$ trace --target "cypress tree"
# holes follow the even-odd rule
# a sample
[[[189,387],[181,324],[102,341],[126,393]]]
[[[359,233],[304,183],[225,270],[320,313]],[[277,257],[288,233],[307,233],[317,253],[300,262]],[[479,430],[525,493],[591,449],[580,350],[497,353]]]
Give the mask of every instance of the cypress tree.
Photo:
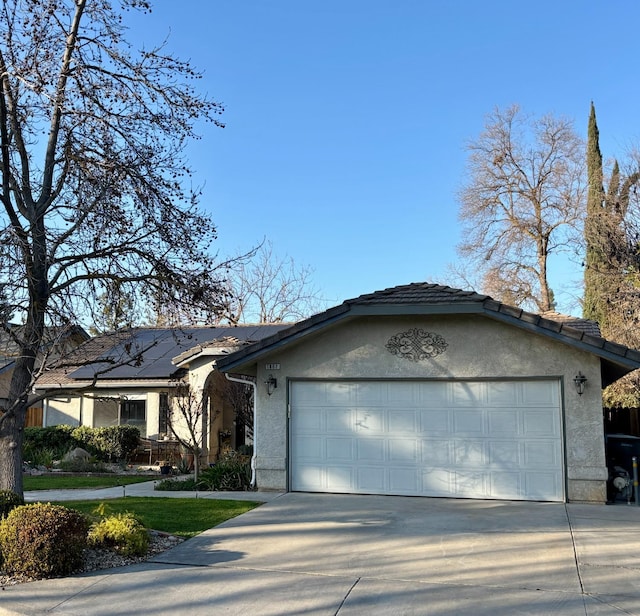
[[[599,145],[599,135],[594,104],[591,102],[588,130],[587,145],[587,172],[588,186],[586,215],[584,229],[586,252],[584,281],[585,283],[583,313],[583,317],[597,321],[602,324],[606,316],[606,299],[603,295],[604,256],[602,252],[602,239],[601,235],[603,219],[606,215],[604,204],[605,198],[603,183],[603,168],[602,157]]]

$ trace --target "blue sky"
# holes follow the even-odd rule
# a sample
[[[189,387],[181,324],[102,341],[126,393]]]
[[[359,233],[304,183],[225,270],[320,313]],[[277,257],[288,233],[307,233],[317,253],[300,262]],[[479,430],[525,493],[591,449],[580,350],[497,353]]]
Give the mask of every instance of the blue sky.
[[[465,177],[465,143],[480,134],[487,113],[515,103],[534,115],[549,113],[574,119],[578,132],[585,137],[590,101],[595,101],[604,157],[622,156],[629,147],[640,142],[640,80],[638,75],[640,3],[630,0],[609,3],[593,0],[495,0],[215,0],[156,0],[152,15],[132,17],[130,40],[156,43],[168,36],[168,49],[205,71],[201,89],[226,106],[224,130],[202,126],[202,139],[189,148],[189,158],[204,189],[202,203],[218,226],[217,248],[224,256],[249,249],[267,237],[277,254],[313,268],[315,284],[330,305],[375,290],[416,281],[446,282],[447,264],[457,261],[455,246],[461,240],[456,194]],[[560,309],[578,314],[575,283],[581,280],[581,270],[565,261],[550,261],[551,279]]]

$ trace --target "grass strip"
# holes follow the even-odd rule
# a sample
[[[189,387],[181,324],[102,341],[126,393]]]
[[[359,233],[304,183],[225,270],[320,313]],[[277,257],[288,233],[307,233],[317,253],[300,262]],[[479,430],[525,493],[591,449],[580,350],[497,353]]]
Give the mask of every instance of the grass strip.
[[[154,476],[122,475],[115,474],[111,475],[89,475],[85,476],[79,475],[59,475],[51,473],[47,473],[42,475],[25,475],[23,478],[23,490],[30,491],[56,489],[95,488],[104,488],[121,486],[150,481],[158,478]]]
[[[165,532],[175,535],[190,538],[229,519],[233,518],[258,506],[260,502],[210,499],[145,497],[127,497],[100,501],[68,501],[56,503],[66,507],[75,509],[89,515],[95,515],[98,510],[104,515],[128,512],[133,513],[142,523],[147,528]]]

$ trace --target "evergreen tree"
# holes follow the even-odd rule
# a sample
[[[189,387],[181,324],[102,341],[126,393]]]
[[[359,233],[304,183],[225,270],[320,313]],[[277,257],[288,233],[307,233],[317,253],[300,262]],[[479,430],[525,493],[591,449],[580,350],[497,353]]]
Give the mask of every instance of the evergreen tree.
[[[640,173],[636,171],[623,178],[618,162],[614,161],[606,194],[604,189],[602,156],[599,145],[599,134],[594,106],[592,102],[589,120],[587,152],[588,186],[587,210],[584,228],[586,250],[585,269],[584,317],[598,321],[604,337],[629,346],[637,347],[639,342],[636,332],[637,319],[635,307],[639,293],[637,260],[638,248],[635,227],[629,212],[631,189],[640,181]]]
[[[584,279],[585,283],[583,313],[584,317],[602,323],[607,310],[603,305],[606,301],[603,291],[603,255],[598,248],[600,244],[601,227],[604,211],[603,163],[599,143],[599,130],[597,124],[594,105],[592,101],[588,125],[587,152],[587,175],[588,179],[586,219],[584,225],[586,252]],[[616,177],[616,182],[619,183],[619,172]]]

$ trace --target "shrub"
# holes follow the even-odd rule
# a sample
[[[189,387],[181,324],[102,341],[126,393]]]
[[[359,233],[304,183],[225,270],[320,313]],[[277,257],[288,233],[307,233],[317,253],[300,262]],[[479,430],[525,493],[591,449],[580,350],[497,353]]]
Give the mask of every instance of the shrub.
[[[244,456],[240,456],[235,452],[232,451],[224,455],[214,466],[202,470],[199,476],[198,488],[202,490],[241,491],[250,489],[251,473],[250,464]]]
[[[189,478],[184,480],[178,479],[166,479],[161,481],[156,484],[154,489],[158,491],[194,491],[197,489],[207,489],[197,486],[194,478]]]
[[[59,468],[65,472],[88,473],[108,473],[113,471],[106,466],[105,463],[97,461],[94,459],[84,460],[86,459],[64,459],[59,463]]]
[[[40,579],[65,576],[79,569],[82,565],[88,525],[85,517],[77,511],[58,505],[38,503],[15,507],[0,524],[0,551],[4,560],[3,569],[9,575],[21,574]]]
[[[237,451],[239,455],[252,457],[253,453],[253,445],[248,444],[245,444],[238,446]]]
[[[18,506],[24,505],[24,499],[19,495],[9,490],[0,490],[0,520],[8,515],[10,511]]]
[[[83,444],[76,440],[72,435],[74,427],[66,425],[56,425],[58,426],[40,427],[27,427],[24,431],[23,454],[23,459],[29,461],[34,465],[50,466],[52,461],[56,459],[60,459],[70,450]]]
[[[140,435],[139,429],[135,426],[127,425],[94,428],[87,426],[74,427],[66,425],[47,427],[30,427],[25,429],[23,449],[23,459],[30,462],[36,466],[50,466],[52,461],[56,459],[61,460],[66,453],[79,446],[88,451],[90,455],[102,461],[118,461],[125,460],[137,447]]]
[[[34,449],[26,445],[23,449],[24,460],[29,463],[33,467],[42,467],[51,468],[55,460],[58,460],[62,457],[60,452],[50,448],[39,449]]]
[[[132,513],[119,513],[107,517],[93,525],[88,533],[88,541],[91,546],[106,548],[127,556],[141,556],[147,553],[149,542],[148,532],[141,523]]]
[[[78,427],[73,432],[74,437],[83,443],[86,449],[104,461],[124,460],[130,456],[133,451],[137,448],[140,436],[139,428],[131,425],[121,425],[96,428],[92,428],[85,426]]]

